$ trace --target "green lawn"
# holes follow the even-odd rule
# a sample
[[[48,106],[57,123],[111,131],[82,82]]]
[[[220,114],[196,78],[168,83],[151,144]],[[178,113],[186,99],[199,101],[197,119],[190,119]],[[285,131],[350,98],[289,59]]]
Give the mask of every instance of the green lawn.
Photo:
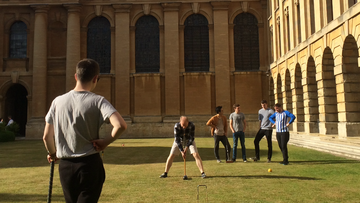
[[[360,171],[360,161],[347,159],[316,151],[289,145],[289,157],[290,164],[286,166],[277,163],[283,159],[276,142],[273,143],[273,163],[266,163],[267,153],[266,140],[261,140],[261,161],[244,163],[240,161],[230,164],[216,162],[213,152],[213,138],[197,138],[196,143],[202,158],[207,178],[202,180],[193,158],[189,157],[187,163],[187,173],[189,180],[182,180],[184,169],[183,160],[177,156],[169,173],[169,177],[164,179],[158,177],[164,170],[165,162],[170,150],[173,140],[172,138],[164,139],[120,139],[107,148],[103,157],[107,176],[99,202],[107,203],[132,202],[197,202],[197,185],[206,185],[207,189],[200,187],[200,202],[205,202],[206,192],[208,196],[208,202],[327,202],[359,202]],[[50,167],[46,160],[46,152],[41,140],[34,141],[20,141],[5,143],[0,143],[0,202],[46,202],[48,188]],[[53,190],[53,202],[64,202],[56,163]],[[247,157],[254,157],[253,138],[246,138]],[[223,147],[220,147],[220,156],[224,160],[225,155]],[[238,158],[241,157],[241,151],[238,147]],[[268,173],[270,167],[274,172]],[[232,139],[229,140],[232,145]]]

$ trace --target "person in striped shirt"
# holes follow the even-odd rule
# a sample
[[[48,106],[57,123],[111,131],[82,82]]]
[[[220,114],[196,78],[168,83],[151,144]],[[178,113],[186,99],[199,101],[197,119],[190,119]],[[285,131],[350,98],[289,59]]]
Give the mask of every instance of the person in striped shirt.
[[[280,149],[283,155],[283,161],[279,164],[287,165],[289,164],[288,157],[288,153],[287,144],[289,140],[289,131],[288,127],[296,118],[293,114],[288,111],[282,109],[282,106],[278,103],[276,103],[274,107],[275,109],[275,113],[270,116],[269,119],[272,124],[272,128],[276,126],[276,136],[278,143]],[[276,121],[273,120],[275,119]]]

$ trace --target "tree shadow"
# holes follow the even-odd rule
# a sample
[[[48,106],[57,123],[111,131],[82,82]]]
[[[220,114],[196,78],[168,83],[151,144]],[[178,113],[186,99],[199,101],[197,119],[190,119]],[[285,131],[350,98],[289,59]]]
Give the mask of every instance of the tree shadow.
[[[41,202],[46,202],[47,198],[47,194],[21,194],[11,193],[13,194],[7,193],[0,193],[0,202]],[[52,196],[51,200],[54,201],[60,202],[64,202],[65,200],[63,195],[52,195]]]
[[[305,180],[323,180],[319,178],[310,177],[292,176],[285,176],[267,175],[245,175],[243,176],[208,176],[205,178],[234,178],[251,179],[288,179]]]
[[[165,163],[170,152],[171,148],[169,147],[121,147],[109,146],[105,151],[103,155],[103,162],[107,164],[131,165],[138,164],[161,163]],[[214,149],[212,148],[198,148],[198,151],[203,161],[210,160],[215,160]],[[225,161],[225,149],[220,147],[219,151],[220,157]],[[174,162],[184,162],[180,155],[175,157]],[[187,161],[193,161],[195,160],[191,154],[187,154]],[[252,149],[250,149],[245,152],[248,154],[254,153]],[[262,154],[267,154],[267,148],[266,150],[259,152]],[[238,156],[241,157],[241,150],[238,149]],[[274,155],[278,152],[273,152]],[[232,151],[230,155],[232,158]]]
[[[291,164],[302,165],[311,165],[328,164],[357,164],[355,163],[360,164],[360,161],[354,160],[307,160],[309,161],[305,160],[307,161],[290,161]]]

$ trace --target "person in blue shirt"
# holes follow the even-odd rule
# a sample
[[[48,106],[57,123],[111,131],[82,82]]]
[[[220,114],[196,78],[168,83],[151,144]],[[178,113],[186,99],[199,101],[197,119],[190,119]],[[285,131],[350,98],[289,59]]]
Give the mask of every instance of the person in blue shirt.
[[[287,144],[289,140],[289,131],[288,126],[292,123],[293,123],[296,118],[293,114],[288,111],[282,109],[282,106],[278,103],[276,103],[274,107],[275,109],[275,113],[270,116],[269,119],[272,124],[272,128],[276,126],[276,136],[278,143],[280,149],[283,155],[283,161],[279,164],[287,165],[289,164],[288,157],[288,153]],[[275,119],[276,121],[273,120]]]

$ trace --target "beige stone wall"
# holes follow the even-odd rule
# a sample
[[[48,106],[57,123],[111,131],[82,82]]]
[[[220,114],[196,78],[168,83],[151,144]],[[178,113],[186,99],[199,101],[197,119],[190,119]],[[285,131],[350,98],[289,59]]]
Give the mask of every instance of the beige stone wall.
[[[287,29],[275,29],[273,38],[275,58],[274,63],[270,64],[271,74],[276,82],[280,76],[281,91],[275,81],[273,89],[275,96],[280,90],[283,96],[287,96],[286,87],[291,86],[292,92],[292,101],[283,98],[283,106],[294,109],[293,113],[301,119],[295,122],[293,131],[326,134],[335,134],[340,137],[359,136],[360,130],[360,109],[357,104],[360,100],[360,92],[359,88],[360,83],[359,36],[360,16],[359,18],[360,4],[349,5],[347,1],[333,1],[332,11],[325,1],[315,1],[314,8],[316,12],[314,14],[315,18],[311,19],[311,6],[307,0],[288,0],[282,2],[278,8],[274,6],[269,21],[269,27],[284,26],[287,22],[282,20],[288,15],[296,17],[290,22],[294,28],[290,34],[295,37],[286,38]],[[297,20],[297,9],[299,5],[302,12],[300,25]],[[296,46],[286,50],[286,39]],[[297,41],[298,30],[301,30],[301,41]],[[312,26],[315,26],[315,32],[312,34]],[[291,80],[286,79],[289,72]],[[325,8],[318,12],[320,8]],[[281,43],[277,43],[279,38]],[[282,50],[281,55],[278,50]],[[273,19],[281,19],[276,21]]]
[[[0,38],[4,40],[0,50],[0,67],[4,70],[0,74],[0,114],[3,114],[5,107],[4,99],[10,86],[15,83],[23,85],[28,91],[28,107],[26,137],[38,139],[42,136],[44,117],[52,101],[55,97],[68,91],[74,87],[75,66],[78,60],[87,56],[87,26],[92,19],[98,16],[104,16],[111,24],[111,70],[109,74],[102,74],[95,93],[102,95],[116,107],[129,124],[129,129],[125,136],[132,137],[162,137],[173,136],[173,124],[177,122],[180,115],[188,115],[197,127],[197,136],[207,136],[210,128],[204,125],[215,112],[215,107],[220,105],[224,108],[226,117],[233,111],[232,107],[233,103],[239,103],[248,120],[247,136],[253,136],[258,128],[257,114],[262,99],[269,99],[269,78],[265,75],[269,67],[267,17],[267,1],[220,1],[216,2],[204,1],[197,2],[188,0],[168,2],[164,1],[150,2],[130,1],[81,1],[77,4],[72,1],[38,1],[42,4],[29,4],[27,0],[0,1]],[[258,71],[250,72],[236,72],[234,62],[233,22],[236,16],[244,12],[250,13],[258,19],[260,66]],[[185,73],[184,62],[184,22],[191,14],[200,14],[206,17],[209,23],[209,72],[199,73]],[[135,25],[137,20],[144,15],[152,15],[158,20],[160,35],[160,73],[135,73]],[[28,28],[27,43],[27,59],[9,59],[9,30],[14,21],[24,21]]]

